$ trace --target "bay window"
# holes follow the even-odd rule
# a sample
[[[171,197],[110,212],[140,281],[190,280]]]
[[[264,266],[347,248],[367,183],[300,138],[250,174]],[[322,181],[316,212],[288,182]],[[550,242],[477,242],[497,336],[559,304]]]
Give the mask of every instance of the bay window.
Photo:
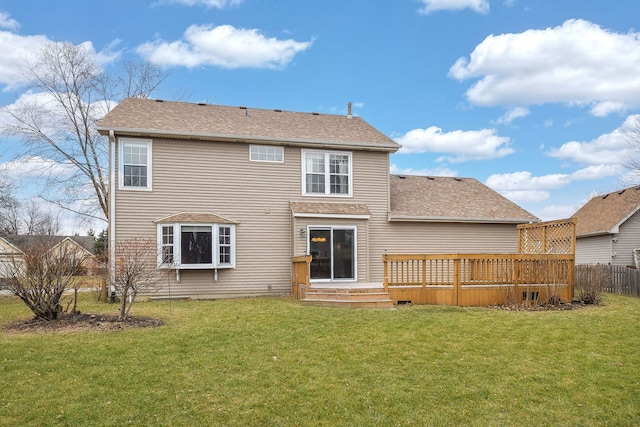
[[[197,224],[173,223],[171,224],[158,224],[158,231],[159,257],[158,263],[161,268],[192,269],[235,268],[235,226],[230,224]]]

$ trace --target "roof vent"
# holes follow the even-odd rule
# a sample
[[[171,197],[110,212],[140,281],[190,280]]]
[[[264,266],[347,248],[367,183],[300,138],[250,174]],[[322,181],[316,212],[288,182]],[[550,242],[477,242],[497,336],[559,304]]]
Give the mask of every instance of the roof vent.
[[[351,119],[352,117],[352,102],[348,102],[348,107],[347,118]]]
[[[602,199],[606,199],[609,195],[610,194],[607,194],[603,196]]]
[[[282,110],[280,109],[274,109],[275,112],[282,112]]]
[[[427,179],[431,180],[435,180],[435,177],[431,176],[427,176]]]
[[[462,180],[462,179],[458,177],[454,177],[454,181],[455,179],[456,181],[461,182]]]
[[[626,189],[621,190],[623,191],[618,192],[618,195],[622,195],[626,190]]]
[[[248,108],[244,106],[240,106],[239,109],[243,109],[245,110]]]
[[[165,102],[161,99],[157,99],[154,101],[159,102]]]
[[[398,178],[401,179],[406,179],[406,176],[402,175],[398,175]]]
[[[204,103],[198,103],[198,105],[202,106],[206,106],[208,104]]]
[[[317,112],[312,112],[312,115],[319,115],[319,113]]]

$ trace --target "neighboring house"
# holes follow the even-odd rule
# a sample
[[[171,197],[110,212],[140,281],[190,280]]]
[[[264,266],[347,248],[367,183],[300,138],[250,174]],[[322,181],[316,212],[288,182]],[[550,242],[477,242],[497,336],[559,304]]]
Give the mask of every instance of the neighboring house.
[[[24,255],[24,253],[29,247],[37,245],[45,245],[55,251],[63,247],[65,251],[75,251],[75,257],[82,260],[82,265],[88,270],[94,269],[94,238],[90,236],[60,236],[38,235],[5,235],[0,237],[0,278],[7,278],[15,262],[20,260]]]
[[[634,260],[636,250],[640,250],[640,199],[640,186],[636,186],[594,197],[574,214],[577,219],[576,232],[576,264],[605,264],[633,266],[638,262]]]
[[[517,225],[539,219],[474,179],[389,175],[390,155],[401,146],[358,117],[284,111],[126,98],[98,123],[99,132],[110,137],[110,210],[109,237],[118,241],[139,236],[157,241],[159,266],[171,272],[166,285],[157,295],[189,296],[196,299],[286,293],[290,292],[291,256],[312,254],[311,277],[312,283],[383,283],[383,253],[426,253],[517,252]]]

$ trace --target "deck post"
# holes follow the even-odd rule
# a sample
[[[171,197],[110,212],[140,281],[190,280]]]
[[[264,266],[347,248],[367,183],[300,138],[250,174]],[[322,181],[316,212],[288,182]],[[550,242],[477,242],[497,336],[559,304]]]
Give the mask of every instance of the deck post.
[[[459,297],[461,285],[461,258],[458,257],[453,260],[453,268],[454,278],[453,276],[454,284],[454,291],[455,305],[459,307]]]
[[[383,254],[383,282],[384,292],[388,292],[388,266],[387,253]]]

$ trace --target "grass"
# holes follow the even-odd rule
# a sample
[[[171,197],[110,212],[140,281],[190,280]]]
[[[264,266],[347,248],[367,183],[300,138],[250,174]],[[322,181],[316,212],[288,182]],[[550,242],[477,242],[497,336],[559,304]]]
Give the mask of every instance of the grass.
[[[603,306],[570,311],[534,312],[510,312],[479,308],[416,306],[389,311],[303,307],[290,298],[268,298],[162,303],[137,303],[132,314],[164,318],[165,325],[157,329],[90,332],[27,334],[0,333],[0,426],[70,425],[143,425],[190,426],[209,425],[304,426],[517,425],[556,426],[639,425],[640,417],[640,299],[607,295]],[[16,298],[0,298],[0,324],[30,315]],[[95,304],[86,293],[79,309],[89,312],[116,311],[116,305]]]

